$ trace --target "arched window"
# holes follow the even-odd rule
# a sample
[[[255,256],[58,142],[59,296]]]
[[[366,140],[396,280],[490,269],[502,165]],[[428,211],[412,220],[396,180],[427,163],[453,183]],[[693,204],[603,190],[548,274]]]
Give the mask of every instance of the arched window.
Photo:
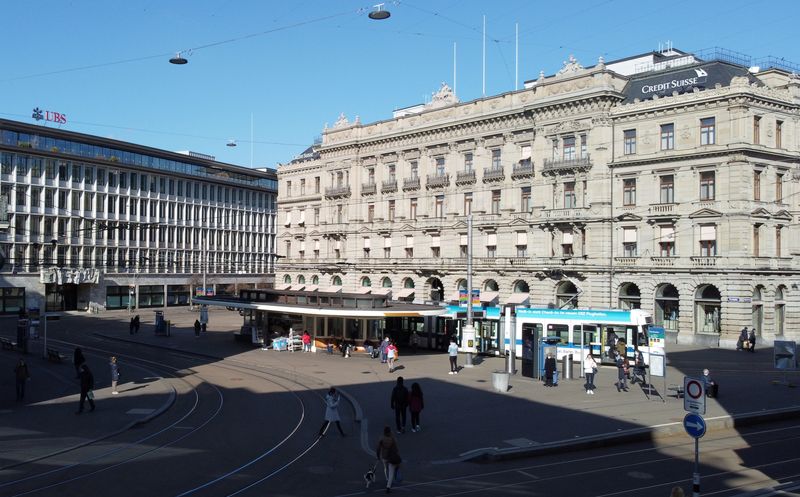
[[[292,280],[290,275],[286,274],[288,275],[285,275],[283,281],[287,284],[291,284]]]
[[[315,275],[312,278],[312,284],[315,285],[319,285],[319,276]]]
[[[459,279],[456,284],[457,291],[458,290],[466,290],[467,288],[467,280],[465,279]]]
[[[297,278],[298,285],[299,284],[304,284],[306,283],[306,279],[305,276],[301,275]]]
[[[564,281],[557,286],[556,293],[557,308],[577,308],[579,304],[578,298],[579,292],[575,285],[569,281]]]
[[[429,293],[429,297],[431,301],[436,302],[441,301],[444,297],[444,287],[441,281],[437,278],[431,278],[428,282],[430,288]]]
[[[499,286],[495,280],[489,279],[491,280],[487,280],[484,284],[484,291],[491,291],[495,292],[499,291]]]
[[[679,319],[679,291],[671,284],[666,283],[658,286],[655,295],[655,324],[662,326],[665,330],[677,332]]]
[[[631,309],[637,309],[641,308],[641,297],[639,287],[632,283],[625,283],[620,287],[619,294],[619,308],[628,310]]]
[[[720,333],[721,313],[721,296],[719,291],[714,285],[701,285],[695,292],[695,324],[696,332],[701,333]]]
[[[363,277],[361,281],[361,286],[364,287],[371,287],[371,282],[370,278],[366,277]]]
[[[529,285],[525,281],[521,280],[519,280],[514,284],[513,289],[513,293],[519,293],[526,294],[530,293]]]
[[[415,284],[412,278],[406,278],[403,283],[403,288],[415,288]]]
[[[342,282],[341,277],[337,276],[334,276],[331,281],[332,286],[342,286]]]
[[[763,326],[764,312],[764,308],[762,298],[764,287],[759,285],[754,288],[752,296],[752,317],[751,322],[752,326],[755,330],[756,335],[761,335]]]
[[[382,280],[381,286],[384,288],[392,288],[392,282],[390,278],[386,277],[385,276]]]

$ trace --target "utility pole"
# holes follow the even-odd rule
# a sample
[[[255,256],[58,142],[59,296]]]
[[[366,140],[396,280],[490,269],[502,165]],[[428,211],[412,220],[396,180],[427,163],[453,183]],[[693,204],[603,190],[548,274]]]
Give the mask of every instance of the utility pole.
[[[475,338],[475,332],[473,324],[473,314],[472,291],[473,284],[472,277],[472,261],[473,257],[472,246],[472,213],[467,216],[468,229],[467,240],[467,294],[467,323],[462,332],[462,348],[466,348],[467,352],[466,358],[465,367],[473,367],[473,363],[472,350]]]

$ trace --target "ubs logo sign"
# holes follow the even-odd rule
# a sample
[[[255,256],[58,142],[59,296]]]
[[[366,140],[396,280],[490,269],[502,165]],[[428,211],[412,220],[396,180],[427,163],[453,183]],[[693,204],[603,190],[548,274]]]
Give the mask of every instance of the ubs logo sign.
[[[59,124],[66,124],[67,120],[67,115],[56,112],[47,110],[42,110],[37,107],[33,109],[32,118],[37,121],[41,121],[42,120]]]

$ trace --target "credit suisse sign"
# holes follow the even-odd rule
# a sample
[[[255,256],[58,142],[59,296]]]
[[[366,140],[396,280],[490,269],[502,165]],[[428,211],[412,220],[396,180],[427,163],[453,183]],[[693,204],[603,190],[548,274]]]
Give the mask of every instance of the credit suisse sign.
[[[644,84],[641,88],[641,93],[646,96],[648,96],[654,93],[660,93],[671,90],[683,91],[688,87],[704,86],[708,75],[705,70],[699,68],[694,70],[696,76],[679,79],[671,79],[666,81],[649,84]]]
[[[631,102],[636,99],[647,100],[656,96],[670,96],[674,93],[682,94],[690,92],[696,89],[703,90],[714,87],[718,84],[724,87],[730,85],[732,77],[747,77],[751,83],[757,81],[748,71],[746,67],[714,61],[691,67],[648,73],[643,73],[633,76],[625,90],[626,101]]]
[[[43,110],[37,107],[33,109],[32,118],[37,121],[42,121],[53,122],[57,124],[66,124],[67,120],[67,115],[58,112],[47,110]]]

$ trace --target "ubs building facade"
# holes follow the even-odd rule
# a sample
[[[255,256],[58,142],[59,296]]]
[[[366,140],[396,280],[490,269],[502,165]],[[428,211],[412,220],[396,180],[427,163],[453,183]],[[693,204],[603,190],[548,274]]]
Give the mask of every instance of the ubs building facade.
[[[276,176],[273,170],[255,170],[218,162],[213,157],[191,153],[176,153],[83,134],[7,120],[0,120],[0,201],[7,204],[4,226],[0,218],[0,313],[17,313],[20,309],[46,306],[47,311],[118,309],[188,305],[193,294],[236,294],[239,289],[271,286],[273,280],[276,190]]]

